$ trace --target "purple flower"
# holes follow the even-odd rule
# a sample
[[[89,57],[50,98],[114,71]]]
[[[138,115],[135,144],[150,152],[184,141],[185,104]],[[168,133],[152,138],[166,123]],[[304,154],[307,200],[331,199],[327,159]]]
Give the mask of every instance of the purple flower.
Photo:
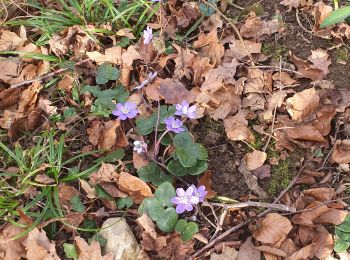
[[[199,198],[193,195],[194,190],[192,186],[190,186],[186,191],[182,188],[177,188],[176,191],[177,197],[170,198],[172,203],[177,205],[176,208],[176,212],[179,214],[183,213],[185,211],[192,211],[193,209],[193,205],[197,205],[199,202]]]
[[[137,106],[135,103],[127,101],[124,105],[120,103],[119,102],[116,106],[116,110],[113,110],[112,113],[113,115],[118,117],[119,120],[123,120],[135,118],[139,112],[139,110],[137,110]]]
[[[199,201],[202,202],[203,202],[207,193],[206,189],[204,185],[202,185],[197,188],[193,185],[189,186],[193,188],[193,194],[191,195],[198,197]]]
[[[195,118],[196,116],[196,111],[197,107],[196,105],[190,106],[189,107],[189,103],[187,101],[183,101],[181,104],[177,104],[176,106],[176,110],[175,115],[179,115],[180,116],[184,115],[191,119]]]
[[[147,45],[152,41],[152,28],[151,28],[147,26],[146,30],[143,31],[144,44]]]
[[[134,88],[135,89],[133,90],[138,89],[136,90],[141,89],[147,85],[157,76],[157,72],[151,72],[148,74],[148,78],[143,81],[140,85]]]
[[[164,122],[166,125],[167,130],[170,131],[177,133],[179,133],[185,131],[185,130],[186,129],[182,128],[183,124],[181,120],[177,119],[175,119],[172,115],[164,120]]]

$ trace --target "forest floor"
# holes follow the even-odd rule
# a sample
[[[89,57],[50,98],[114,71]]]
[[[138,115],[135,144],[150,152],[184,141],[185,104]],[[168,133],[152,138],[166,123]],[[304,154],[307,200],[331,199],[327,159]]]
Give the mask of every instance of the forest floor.
[[[270,0],[134,1],[61,0],[57,1],[11,1],[4,1],[1,5],[0,54],[0,259],[156,259],[350,259],[349,187],[350,183],[350,63],[349,58],[350,26],[344,22],[320,28],[334,8],[333,1]]]

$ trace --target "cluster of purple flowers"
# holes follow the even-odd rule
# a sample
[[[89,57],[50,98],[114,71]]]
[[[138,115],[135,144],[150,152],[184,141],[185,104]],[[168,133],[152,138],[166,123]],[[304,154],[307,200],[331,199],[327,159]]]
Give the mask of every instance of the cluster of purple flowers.
[[[177,104],[176,106],[176,110],[175,115],[188,117],[188,118],[192,119],[196,117],[196,109],[197,109],[196,105],[190,106],[188,102],[184,100],[181,104]],[[172,132],[179,133],[185,131],[184,127],[182,129],[183,123],[181,120],[176,118],[172,116],[170,116],[164,120],[167,130]]]
[[[203,202],[207,193],[207,192],[204,185],[202,185],[197,188],[193,185],[191,185],[186,191],[182,188],[177,188],[176,191],[177,196],[172,198],[171,202],[176,205],[176,211],[179,215],[180,214],[186,211],[191,211],[193,210],[193,206],[198,204],[199,202]]]

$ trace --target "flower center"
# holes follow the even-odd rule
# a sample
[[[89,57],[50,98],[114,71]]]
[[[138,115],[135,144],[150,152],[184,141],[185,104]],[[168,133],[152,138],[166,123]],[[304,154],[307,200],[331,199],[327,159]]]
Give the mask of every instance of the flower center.
[[[177,122],[175,121],[171,122],[172,129],[173,128],[179,128],[179,126]]]
[[[123,114],[128,114],[130,112],[128,108],[124,107],[122,107],[121,110]]]
[[[180,203],[184,204],[188,203],[188,198],[186,197],[181,197],[180,199]]]

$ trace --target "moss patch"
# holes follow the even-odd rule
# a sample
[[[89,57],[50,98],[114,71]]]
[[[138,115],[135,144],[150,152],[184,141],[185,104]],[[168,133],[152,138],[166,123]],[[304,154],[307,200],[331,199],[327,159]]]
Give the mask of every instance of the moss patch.
[[[272,60],[280,61],[279,60],[281,56],[283,60],[284,54],[288,52],[288,48],[285,46],[277,44],[271,43],[265,43],[267,44],[263,44],[261,52],[267,56],[271,57]]]

